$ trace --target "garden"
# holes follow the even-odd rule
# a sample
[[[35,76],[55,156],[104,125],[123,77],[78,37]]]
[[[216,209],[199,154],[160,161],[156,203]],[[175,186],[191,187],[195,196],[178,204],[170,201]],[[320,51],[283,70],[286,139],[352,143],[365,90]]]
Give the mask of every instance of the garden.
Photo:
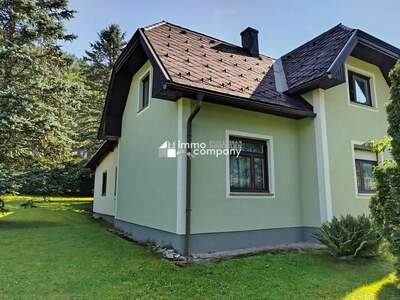
[[[0,214],[0,247],[1,251],[0,268],[0,296],[5,299],[42,299],[89,298],[112,299],[129,298],[160,299],[164,298],[191,299],[209,298],[214,299],[247,299],[251,298],[264,299],[399,299],[396,281],[393,256],[384,251],[374,258],[363,257],[340,259],[332,256],[328,250],[298,251],[276,251],[235,259],[201,263],[193,266],[180,267],[156,253],[152,249],[121,238],[109,231],[108,225],[91,217],[92,198],[73,198],[51,197],[44,201],[42,197],[5,196],[4,201],[9,212]],[[37,208],[24,208],[21,204],[27,203],[31,199]]]

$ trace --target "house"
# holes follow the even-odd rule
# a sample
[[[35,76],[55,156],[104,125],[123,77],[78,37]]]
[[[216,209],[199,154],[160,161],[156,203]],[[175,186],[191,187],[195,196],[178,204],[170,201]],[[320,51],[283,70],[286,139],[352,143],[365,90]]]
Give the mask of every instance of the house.
[[[161,22],[145,28],[138,29],[118,59],[114,67],[99,130],[99,138],[106,141],[87,164],[95,171],[94,214],[112,221],[116,227],[140,241],[150,241],[188,255],[311,241],[313,232],[324,222],[335,216],[368,213],[368,202],[374,192],[372,169],[385,155],[372,152],[365,144],[369,140],[384,137],[387,129],[385,105],[389,99],[389,72],[400,54],[400,50],[358,29],[352,29],[340,24],[275,60],[258,52],[258,30],[249,27],[241,33],[242,47],[166,22]]]

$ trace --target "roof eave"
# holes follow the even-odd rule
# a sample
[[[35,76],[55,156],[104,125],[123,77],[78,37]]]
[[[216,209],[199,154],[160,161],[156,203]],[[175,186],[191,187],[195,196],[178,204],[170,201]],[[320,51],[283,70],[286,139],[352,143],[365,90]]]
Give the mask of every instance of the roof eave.
[[[101,121],[97,137],[98,139],[115,140],[119,137],[120,133],[118,129],[121,124],[113,125],[109,124],[110,115],[109,108],[112,98],[118,98],[113,101],[120,102],[120,108],[116,116],[114,111],[112,114],[112,118],[121,123],[122,113],[125,106],[127,94],[127,89],[122,93],[120,88],[115,87],[117,81],[121,81],[121,79],[117,79],[118,75],[124,77],[129,76],[133,76],[134,71],[130,70],[132,66],[127,66],[138,48],[142,49],[148,60],[150,60],[156,73],[154,77],[157,77],[157,86],[153,85],[153,89],[161,89],[164,82],[170,78],[168,73],[149,42],[144,32],[142,28],[137,30],[120,55],[115,64],[112,73],[102,114]],[[121,100],[120,98],[125,98]]]
[[[93,172],[96,168],[106,156],[109,153],[114,150],[118,143],[115,141],[108,141],[107,139],[93,155],[90,159],[86,164],[85,167],[91,169]]]
[[[387,66],[383,66],[381,62],[376,63],[376,57],[374,60],[374,56],[379,55],[385,56],[392,66],[393,66],[400,57],[400,49],[399,49],[360,30],[355,30],[354,32],[339,54],[335,59],[328,69],[326,73],[328,76],[333,77],[341,81],[345,81],[345,75],[343,71],[344,63],[348,57],[353,54],[356,58],[358,56],[354,52],[358,49],[358,45],[364,46],[368,48],[371,54],[367,54],[371,59],[370,63],[376,64],[381,70],[388,84],[390,84],[388,70]]]
[[[230,106],[247,110],[271,114],[294,119],[300,119],[308,117],[315,117],[316,115],[312,110],[312,106],[310,106],[310,110],[304,110],[286,107],[280,105],[265,103],[258,101],[217,92],[212,91],[200,88],[197,88],[173,82],[167,82],[165,86],[165,91],[173,91],[178,93],[174,95],[176,98],[185,97],[194,98],[197,93],[204,94],[204,101],[217,104]]]

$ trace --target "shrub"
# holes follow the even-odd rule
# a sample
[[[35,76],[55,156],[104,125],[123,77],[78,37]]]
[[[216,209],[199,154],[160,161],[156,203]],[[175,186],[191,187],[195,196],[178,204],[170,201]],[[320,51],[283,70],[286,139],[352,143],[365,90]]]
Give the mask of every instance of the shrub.
[[[0,194],[8,194],[46,195],[67,196],[91,196],[93,193],[93,181],[94,179],[90,171],[85,167],[86,161],[82,160],[72,160],[59,167],[47,170],[48,169],[37,169],[33,168],[25,172],[20,173],[6,172],[0,172]]]
[[[370,202],[371,215],[378,228],[388,242],[390,251],[396,258],[396,269],[398,277],[400,278],[400,125],[400,59],[394,69],[390,72],[391,86],[391,101],[387,107],[388,119],[389,125],[388,132],[390,143],[389,149],[392,155],[393,160],[386,161],[384,165],[374,169],[374,173],[376,180],[377,192]]]
[[[8,209],[5,208],[5,204],[4,199],[3,201],[0,197],[0,213],[4,213],[8,212]]]
[[[327,247],[330,254],[336,257],[370,257],[378,255],[378,250],[381,240],[381,236],[375,229],[369,218],[364,215],[356,217],[349,215],[345,216],[341,216],[339,219],[335,217],[329,222],[322,225],[319,231],[313,236]]]

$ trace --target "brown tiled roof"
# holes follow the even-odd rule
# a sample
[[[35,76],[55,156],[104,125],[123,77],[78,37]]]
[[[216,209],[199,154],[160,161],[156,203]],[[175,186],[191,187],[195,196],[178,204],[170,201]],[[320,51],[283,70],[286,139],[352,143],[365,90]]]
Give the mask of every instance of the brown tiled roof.
[[[355,29],[351,29],[339,24],[308,42],[293,50],[281,58],[285,73],[287,82],[289,89],[293,88],[322,76],[326,73],[329,68],[352,35]]]
[[[192,87],[249,99],[259,102],[277,105],[290,108],[312,111],[312,107],[302,98],[295,96],[289,96],[277,91],[275,85],[274,72],[272,66],[275,60],[262,54],[257,57],[253,57],[243,48],[166,22],[162,22],[157,24],[144,28],[145,35],[172,81],[176,83]]]

